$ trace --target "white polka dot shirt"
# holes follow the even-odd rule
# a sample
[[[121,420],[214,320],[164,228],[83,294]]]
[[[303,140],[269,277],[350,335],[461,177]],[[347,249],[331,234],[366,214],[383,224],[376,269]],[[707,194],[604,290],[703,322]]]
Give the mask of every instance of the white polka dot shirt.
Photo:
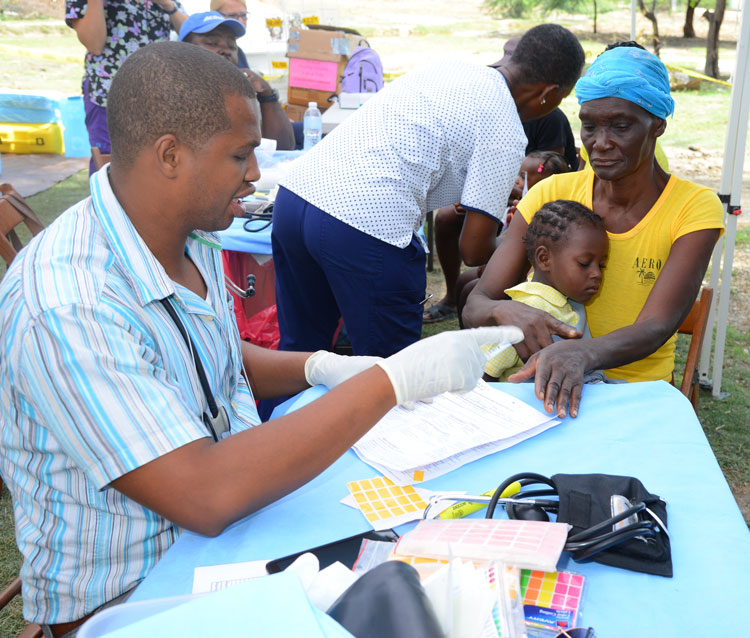
[[[522,161],[527,141],[513,100],[503,76],[495,69],[456,61],[438,63],[406,74],[386,87],[296,162],[281,184],[316,207],[364,233],[398,247],[406,247],[422,223],[427,212],[460,201],[463,206],[500,220]]]

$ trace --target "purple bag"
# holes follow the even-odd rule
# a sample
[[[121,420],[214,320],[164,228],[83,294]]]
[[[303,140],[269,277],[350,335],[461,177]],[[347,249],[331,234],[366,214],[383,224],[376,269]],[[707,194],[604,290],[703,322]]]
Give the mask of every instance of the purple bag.
[[[341,93],[373,93],[382,89],[384,84],[382,63],[377,52],[367,46],[357,46],[353,51],[345,67],[341,82]]]

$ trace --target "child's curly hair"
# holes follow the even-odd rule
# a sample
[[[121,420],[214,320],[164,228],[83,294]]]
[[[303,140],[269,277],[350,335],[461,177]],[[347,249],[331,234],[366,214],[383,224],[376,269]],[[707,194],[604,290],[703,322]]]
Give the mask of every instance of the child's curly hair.
[[[565,157],[556,151],[540,150],[530,151],[526,157],[530,157],[539,160],[538,172],[545,172],[550,175],[569,172],[570,168]]]
[[[571,226],[578,225],[588,225],[606,232],[602,218],[587,207],[577,202],[569,200],[557,200],[544,204],[534,216],[526,232],[524,239],[528,260],[532,263],[535,250],[539,245],[544,244],[550,245],[559,242],[565,235]]]

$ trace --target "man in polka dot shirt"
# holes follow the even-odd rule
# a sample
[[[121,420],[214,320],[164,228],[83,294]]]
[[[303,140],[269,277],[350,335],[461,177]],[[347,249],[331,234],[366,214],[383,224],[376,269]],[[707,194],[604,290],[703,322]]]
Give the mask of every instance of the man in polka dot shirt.
[[[425,247],[417,234],[427,212],[459,201],[468,213],[460,241],[463,260],[470,265],[486,263],[495,247],[498,224],[528,144],[521,123],[547,115],[570,93],[584,64],[584,51],[573,33],[558,25],[543,24],[529,30],[519,42],[510,62],[501,68],[483,67],[460,61],[439,62],[408,73],[387,86],[298,161],[280,185],[274,212],[273,244],[282,350],[330,349],[340,316],[344,319],[355,354],[387,356],[420,339],[426,282]]]

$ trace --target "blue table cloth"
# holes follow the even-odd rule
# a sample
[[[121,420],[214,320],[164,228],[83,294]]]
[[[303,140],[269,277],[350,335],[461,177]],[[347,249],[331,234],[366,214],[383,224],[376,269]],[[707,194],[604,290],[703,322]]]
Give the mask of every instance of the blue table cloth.
[[[474,462],[422,485],[435,490],[465,490],[475,495],[494,487],[511,474],[528,470],[546,475],[558,473],[605,473],[637,476],[649,490],[667,499],[674,571],[674,579],[635,573],[594,563],[576,564],[563,555],[558,568],[581,572],[588,578],[582,611],[582,623],[593,626],[601,638],[716,636],[747,635],[741,613],[750,597],[750,534],[689,402],[677,389],[662,381],[616,385],[586,386],[579,418],[571,419],[527,441]],[[132,601],[190,593],[194,567],[283,556],[369,530],[369,526],[361,513],[338,502],[347,495],[346,482],[378,475],[349,451],[316,479],[281,500],[231,526],[215,539],[185,531],[135,592]],[[498,384],[499,388],[540,409],[531,384]],[[315,387],[281,407],[281,412],[300,407],[325,391]],[[411,526],[396,528],[401,534]]]

